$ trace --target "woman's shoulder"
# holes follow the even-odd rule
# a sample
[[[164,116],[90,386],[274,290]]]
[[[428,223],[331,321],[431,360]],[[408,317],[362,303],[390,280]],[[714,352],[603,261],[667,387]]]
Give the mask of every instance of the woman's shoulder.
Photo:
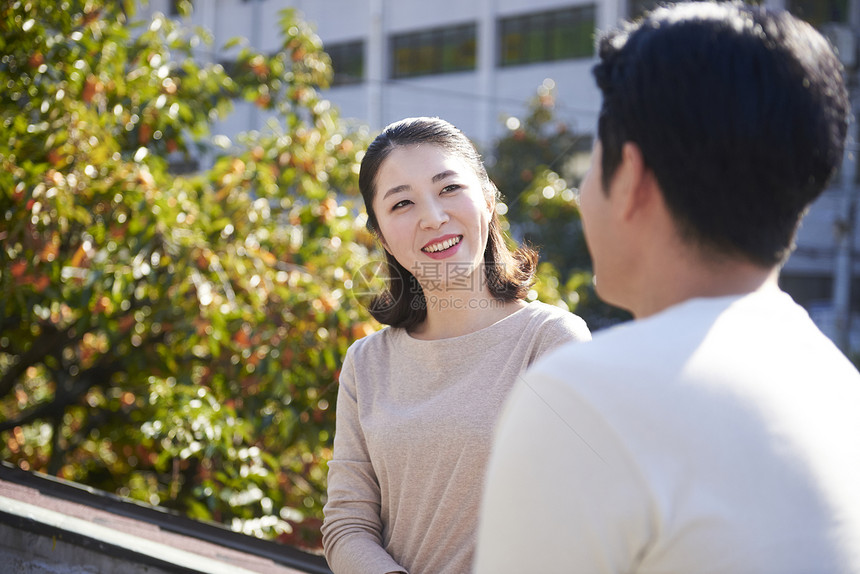
[[[539,301],[533,301],[522,310],[528,312],[529,322],[539,330],[547,330],[570,334],[570,338],[576,340],[591,340],[590,331],[582,318],[566,309]]]
[[[584,320],[578,316],[565,309],[537,301],[529,304],[526,309],[530,314],[530,319],[524,327],[520,335],[522,341],[528,341],[530,348],[529,365],[550,351],[564,344],[591,341],[591,334]]]
[[[347,357],[353,357],[360,356],[367,353],[376,353],[383,349],[388,348],[396,344],[397,339],[402,335],[402,329],[394,327],[386,326],[381,329],[356,340],[350,345],[347,351]]]

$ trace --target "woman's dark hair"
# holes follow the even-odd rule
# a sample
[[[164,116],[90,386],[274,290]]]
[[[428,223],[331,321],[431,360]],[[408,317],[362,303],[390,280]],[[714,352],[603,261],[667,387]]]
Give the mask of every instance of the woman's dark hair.
[[[658,8],[641,21],[601,38],[594,74],[604,99],[597,126],[602,148],[603,187],[606,191],[620,163],[623,143],[633,141],[641,150],[645,165],[655,174],[668,208],[685,237],[715,253],[739,255],[767,268],[783,261],[790,253],[799,221],[809,204],[821,193],[842,159],[849,106],[840,63],[825,39],[809,25],[785,13],[735,2],[694,2]]]
[[[420,117],[401,120],[386,127],[369,146],[362,161],[359,176],[359,187],[363,197],[368,218],[367,228],[379,237],[378,221],[373,206],[378,171],[386,159],[395,148],[420,144],[432,144],[460,157],[473,169],[481,183],[487,201],[499,199],[499,190],[489,178],[480,156],[472,142],[455,126],[439,118]],[[525,298],[533,282],[538,256],[536,251],[524,245],[513,252],[509,249],[497,215],[494,210],[489,223],[488,238],[484,256],[486,281],[491,294],[499,300],[508,301]],[[423,291],[416,278],[386,251],[385,255],[388,273],[386,290],[372,299],[369,309],[373,317],[383,324],[409,329],[423,322],[426,317],[426,303]]]

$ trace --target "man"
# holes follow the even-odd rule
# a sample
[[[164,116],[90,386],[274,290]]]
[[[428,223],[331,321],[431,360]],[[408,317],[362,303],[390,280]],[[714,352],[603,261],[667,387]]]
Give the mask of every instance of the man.
[[[597,335],[592,343],[564,347],[537,364],[515,390],[500,421],[486,485],[475,568],[476,573],[763,573],[860,572],[860,374],[777,284],[778,269],[789,253],[802,213],[824,188],[841,160],[849,110],[839,62],[825,40],[806,24],[785,13],[737,4],[692,3],[657,9],[640,22],[602,38],[594,73],[603,97],[591,167],[581,189],[581,210],[600,297],[633,313],[635,321]]]

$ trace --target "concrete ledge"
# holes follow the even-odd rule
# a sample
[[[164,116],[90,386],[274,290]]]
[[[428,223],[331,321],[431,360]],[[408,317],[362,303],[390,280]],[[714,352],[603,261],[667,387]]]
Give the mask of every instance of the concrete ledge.
[[[221,525],[192,520],[162,508],[153,507],[80,485],[35,473],[25,472],[3,461],[0,465],[0,570],[25,574],[113,574],[117,572],[132,574],[331,574],[323,557],[307,553],[295,548],[233,532]]]
[[[71,545],[78,546],[89,550],[88,555],[101,554],[98,563],[115,562],[119,558],[142,565],[150,565],[172,572],[211,574],[254,574],[252,571],[203,556],[184,551],[173,547],[30,504],[0,496],[0,515],[7,526],[17,524],[22,531],[29,531],[29,535],[19,536],[22,548],[27,548],[28,552],[49,540],[48,535],[55,542],[59,539],[65,543],[61,549],[62,563],[74,563],[65,547]],[[114,566],[99,570],[107,573],[120,571]],[[48,557],[59,558],[54,544]],[[11,540],[4,535],[3,540]]]

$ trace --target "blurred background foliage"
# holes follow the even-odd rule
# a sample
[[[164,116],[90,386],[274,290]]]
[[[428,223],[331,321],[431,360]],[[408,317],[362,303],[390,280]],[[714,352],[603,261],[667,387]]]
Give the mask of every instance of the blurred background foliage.
[[[199,65],[191,52],[207,39],[162,17],[135,24],[133,2],[68,1],[3,3],[0,13],[0,127],[0,294],[0,438],[3,458],[18,465],[227,524],[240,531],[316,545],[334,422],[337,371],[349,343],[376,328],[363,307],[351,300],[349,279],[372,258],[373,243],[354,205],[359,151],[366,146],[367,133],[350,132],[318,92],[329,84],[330,64],[317,36],[289,10],[282,14],[283,48],[271,56],[243,50],[232,78],[220,65]],[[236,96],[276,113],[280,121],[262,134],[250,134],[227,154],[205,144],[212,123],[229,111]],[[171,165],[208,154],[211,167],[191,175],[172,174]]]
[[[593,331],[632,318],[628,313],[599,301],[594,290],[591,259],[585,243],[578,205],[578,188],[589,166],[592,144],[591,135],[580,133],[557,117],[555,83],[548,78],[539,86],[523,118],[505,118],[507,133],[494,143],[488,172],[503,194],[505,203],[503,207],[512,236],[539,249],[541,262],[535,292],[540,300],[565,307],[583,317]]]
[[[47,473],[297,546],[317,550],[334,426],[338,370],[349,343],[379,328],[360,302],[377,288],[381,259],[366,224],[357,187],[358,165],[370,137],[366,129],[351,129],[320,94],[331,78],[330,62],[313,30],[290,10],[282,12],[283,43],[277,54],[261,54],[243,47],[230,70],[196,61],[193,53],[208,43],[206,30],[190,31],[164,16],[138,22],[132,1],[64,0],[57,2],[4,2],[0,8],[0,245],[0,456],[22,468]],[[569,131],[553,127],[551,96],[539,91],[529,118],[497,144],[494,178],[506,195],[513,234],[543,246],[544,260],[533,296],[579,311],[593,304],[590,275],[573,195],[574,178],[552,171],[553,160],[572,149]],[[252,102],[277,120],[234,143],[211,137],[212,125],[230,111],[236,98]],[[194,160],[204,167],[191,173],[182,168]]]

